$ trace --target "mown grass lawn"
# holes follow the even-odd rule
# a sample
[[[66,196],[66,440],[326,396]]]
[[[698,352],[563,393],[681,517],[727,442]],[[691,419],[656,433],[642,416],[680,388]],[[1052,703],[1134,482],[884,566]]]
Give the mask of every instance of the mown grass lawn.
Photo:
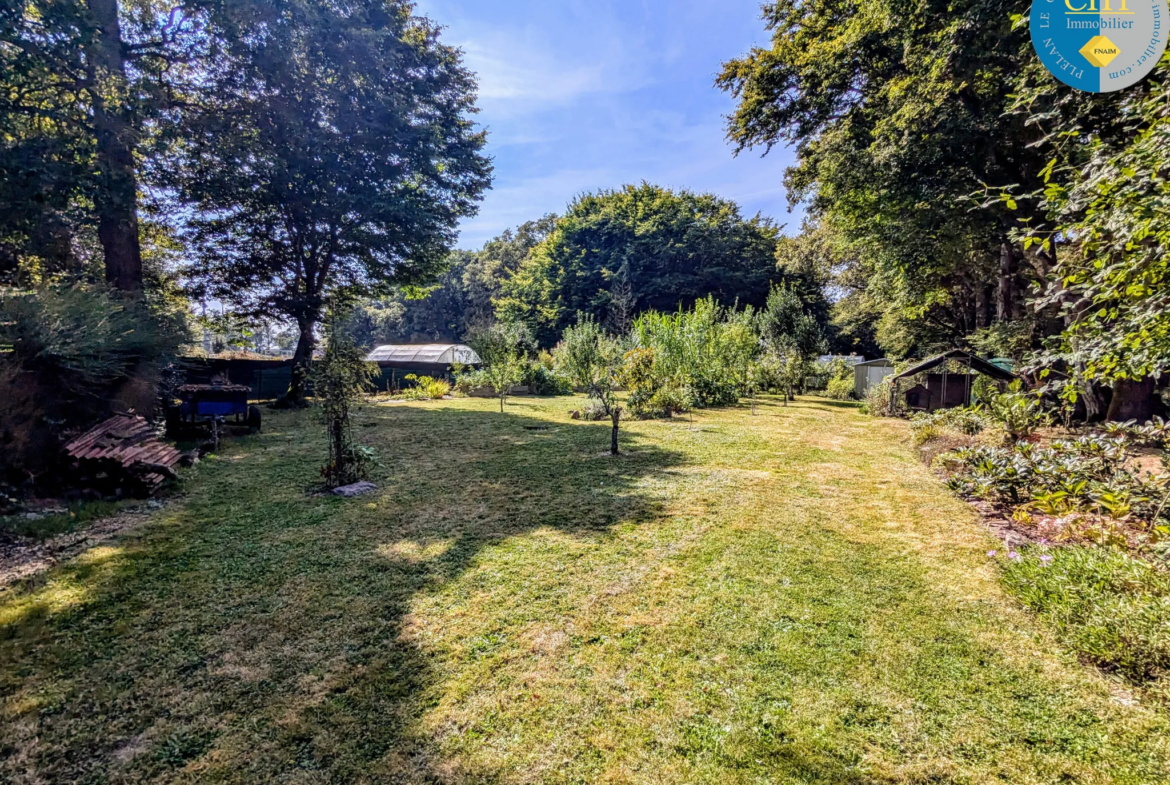
[[[854,407],[810,399],[701,413],[694,421],[629,423],[619,459],[606,456],[608,425],[570,421],[565,413],[580,401],[515,398],[502,416],[495,401],[474,399],[365,408],[357,431],[383,458],[379,495],[349,500],[305,495],[324,456],[312,414],[271,414],[264,434],[243,439],[188,474],[185,498],[162,511],[147,530],[0,595],[0,780],[7,782],[349,782],[928,783],[1150,783],[1169,780],[1166,716],[1060,650],[1042,624],[1006,600],[986,551],[994,545],[963,503],[950,497],[905,444],[901,424],[864,418]]]

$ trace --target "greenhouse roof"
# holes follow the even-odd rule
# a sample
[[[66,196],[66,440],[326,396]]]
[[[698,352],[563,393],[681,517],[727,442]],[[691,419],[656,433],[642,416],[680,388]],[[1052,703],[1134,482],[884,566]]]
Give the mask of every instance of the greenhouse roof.
[[[459,363],[470,365],[482,363],[480,357],[468,346],[461,344],[403,344],[377,346],[366,358],[368,362],[391,363],[410,363],[448,365]]]

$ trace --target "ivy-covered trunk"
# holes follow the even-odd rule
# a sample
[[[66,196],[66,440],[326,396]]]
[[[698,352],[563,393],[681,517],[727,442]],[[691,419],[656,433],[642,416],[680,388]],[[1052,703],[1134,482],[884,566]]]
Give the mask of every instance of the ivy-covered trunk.
[[[142,260],[138,234],[137,187],[134,157],[134,131],[127,117],[129,96],[116,0],[90,0],[89,7],[96,30],[87,51],[93,99],[93,121],[97,150],[97,163],[100,173],[100,191],[94,198],[98,219],[98,233],[105,257],[106,279],[120,291],[135,292],[142,289]]]

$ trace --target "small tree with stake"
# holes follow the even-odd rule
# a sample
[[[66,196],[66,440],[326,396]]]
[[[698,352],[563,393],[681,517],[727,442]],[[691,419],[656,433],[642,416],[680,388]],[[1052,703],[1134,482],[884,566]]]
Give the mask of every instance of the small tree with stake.
[[[503,322],[475,332],[467,338],[468,343],[479,356],[483,364],[483,374],[498,396],[502,414],[510,389],[523,381],[525,349],[530,341],[529,332],[523,324]]]
[[[343,321],[335,311],[330,319],[325,350],[312,375],[314,393],[321,408],[321,418],[326,427],[329,445],[329,462],[320,471],[329,487],[337,487],[351,484],[365,478],[374,457],[368,448],[354,444],[349,413],[373,387],[376,366],[365,361],[363,355],[340,326]]]
[[[621,415],[623,410],[617,399],[618,377],[623,355],[619,341],[609,336],[590,315],[579,317],[578,325],[566,329],[554,355],[558,365],[576,387],[586,389],[590,397],[597,400],[612,423],[610,454],[619,455],[618,435]]]

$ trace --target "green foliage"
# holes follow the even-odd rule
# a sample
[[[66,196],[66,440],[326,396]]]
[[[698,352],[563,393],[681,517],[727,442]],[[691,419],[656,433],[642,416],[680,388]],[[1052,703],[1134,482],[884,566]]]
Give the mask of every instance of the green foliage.
[[[577,324],[565,330],[553,353],[557,368],[579,389],[584,389],[612,421],[611,454],[618,455],[618,428],[623,409],[619,404],[617,396],[623,355],[620,342],[606,333],[591,315],[582,314]]]
[[[1129,442],[1139,446],[1150,447],[1165,447],[1170,440],[1170,422],[1156,415],[1150,422],[1142,424],[1132,420],[1121,423],[1111,422],[1102,424],[1104,431],[1109,435],[1116,438],[1122,438]]]
[[[918,413],[911,418],[910,425],[912,439],[917,445],[948,431],[965,436],[978,435],[994,425],[995,421],[980,407],[957,407],[955,408],[938,410],[930,413]]]
[[[891,396],[893,385],[891,377],[887,377],[877,384],[870,384],[867,389],[865,399],[862,406],[862,410],[869,415],[877,417],[892,417],[902,415],[902,401],[894,400],[891,404]]]
[[[1052,425],[1052,415],[1046,411],[1039,394],[1023,391],[1021,381],[1015,381],[1006,392],[991,389],[984,399],[988,413],[993,419],[1002,424],[1012,438],[1019,439],[1029,436],[1038,428]]]
[[[450,393],[452,386],[448,381],[427,376],[420,376],[413,374],[407,374],[404,379],[413,383],[411,387],[406,388],[403,392],[403,397],[407,400],[436,400],[441,399]]]
[[[182,141],[158,167],[155,176],[174,193],[189,215],[187,238],[196,258],[187,273],[195,291],[233,304],[241,313],[278,315],[296,322],[300,336],[296,355],[297,369],[307,366],[315,341],[314,330],[328,297],[388,293],[391,285],[428,283],[444,268],[459,220],[471,214],[490,181],[490,162],[482,152],[486,136],[471,123],[476,87],[457,50],[440,42],[438,27],[398,0],[366,0],[342,5],[301,0],[250,0],[210,7],[206,25],[219,44],[217,68],[206,75],[190,111],[179,113],[164,133]],[[303,394],[298,372],[288,397],[295,404]]]
[[[1096,116],[1048,110],[1051,103],[1063,104],[1043,83],[1024,95],[1036,123],[1050,131],[1053,140],[1076,140],[1081,144],[1059,143],[1045,172],[1041,205],[1047,210],[1052,223],[1029,228],[1027,242],[1049,248],[1058,237],[1075,238],[1075,245],[1060,255],[1041,303],[1068,316],[1069,325],[1044,361],[1070,367],[1080,378],[1107,382],[1157,377],[1170,368],[1170,314],[1163,295],[1170,284],[1170,263],[1164,250],[1170,238],[1170,186],[1163,174],[1170,155],[1170,123],[1165,112],[1170,89],[1170,63],[1164,60],[1149,79],[1132,89],[1112,107],[1107,122]],[[1070,384],[1065,391],[1075,398],[1079,388]]]
[[[580,311],[622,333],[629,316],[649,310],[664,312],[690,309],[696,302],[709,297],[727,306],[737,301],[760,306],[770,283],[782,277],[774,258],[778,229],[763,218],[743,219],[736,204],[717,198],[643,184],[581,196],[573,202],[545,240],[533,250],[503,288],[498,310],[503,317],[521,319],[533,325],[541,345],[550,345]],[[808,295],[821,296],[813,286]]]
[[[476,330],[468,337],[467,342],[481,358],[483,365],[480,371],[482,381],[494,389],[499,400],[501,414],[511,389],[523,382],[528,366],[526,359],[527,350],[531,343],[530,333],[522,323],[499,322],[489,327]]]
[[[313,369],[313,391],[320,408],[320,419],[327,428],[329,461],[321,470],[321,475],[329,487],[344,486],[365,478],[376,460],[370,450],[353,441],[350,412],[373,388],[373,381],[378,372],[377,366],[364,360],[364,353],[355,346],[340,326],[344,319],[337,315],[330,326],[324,353]]]
[[[1009,590],[1027,606],[1053,623],[1060,637],[1079,654],[1108,670],[1115,671],[1134,682],[1141,683],[1164,674],[1170,666],[1170,629],[1165,622],[1170,616],[1170,577],[1147,562],[1108,548],[1065,547],[1048,552],[1032,549],[1003,562],[1003,578]]]
[[[838,400],[852,400],[855,395],[855,384],[853,378],[836,377],[829,380],[826,390],[826,395],[830,398]]]
[[[1042,214],[1034,201],[990,200],[978,206],[969,196],[984,184],[1006,185],[1035,179],[1046,163],[1046,151],[1036,144],[1044,132],[1024,116],[1012,113],[1020,72],[1035,59],[1025,26],[1014,26],[1011,17],[1023,10],[1013,2],[969,0],[953,3],[892,4],[875,0],[845,3],[830,0],[768,2],[763,16],[772,34],[771,44],[725,64],[717,83],[739,101],[728,121],[728,135],[737,148],[790,146],[798,157],[785,176],[792,202],[807,200],[814,220],[805,233],[814,238],[818,223],[827,224],[833,241],[819,243],[841,259],[847,297],[837,314],[860,341],[872,334],[890,356],[922,355],[958,344],[980,324],[1018,319],[1023,309],[1023,295],[1044,264],[1026,264],[1024,250],[1010,239],[1010,228]]]
[[[805,305],[795,290],[787,286],[776,286],[770,291],[765,308],[759,315],[760,330],[766,354],[770,355],[777,378],[788,399],[792,398],[797,388],[802,386],[812,371],[816,356],[828,347],[821,327],[813,316],[807,312]]]
[[[756,314],[750,306],[741,311],[722,307],[712,297],[698,300],[691,310],[667,314],[652,311],[641,314],[634,322],[630,338],[635,347],[652,352],[648,379],[640,381],[643,392],[652,396],[654,390],[665,387],[684,391],[694,407],[722,406],[734,403],[747,392],[752,380],[752,369],[759,352],[759,339],[756,326]],[[638,374],[647,373],[643,367]],[[638,362],[645,364],[644,356]]]
[[[1160,516],[1170,513],[1159,504],[1167,492],[1166,477],[1144,478],[1125,468],[1129,456],[1124,439],[1095,436],[1085,436],[1071,440],[1059,440],[1044,448],[1022,441],[1009,448],[980,446],[955,450],[941,457],[940,462],[954,473],[947,484],[954,492],[1015,504],[1034,504],[1039,511],[1053,514],[1081,510],[1121,521],[1132,519],[1150,530],[1160,525]]]
[[[454,250],[447,259],[447,268],[433,285],[422,287],[400,287],[391,295],[362,301],[346,325],[360,346],[421,341],[462,341],[465,336],[494,321],[494,300],[498,299],[504,281],[516,271],[528,253],[549,234],[557,217],[548,215],[540,219],[527,222],[489,241],[477,252]]]

